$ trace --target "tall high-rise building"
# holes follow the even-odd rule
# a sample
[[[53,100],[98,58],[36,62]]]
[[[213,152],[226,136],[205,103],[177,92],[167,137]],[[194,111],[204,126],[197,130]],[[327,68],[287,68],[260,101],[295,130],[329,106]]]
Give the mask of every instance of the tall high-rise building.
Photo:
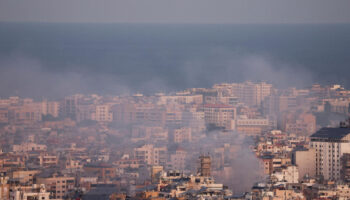
[[[340,173],[341,169],[341,157],[346,153],[350,153],[350,128],[346,127],[342,127],[338,128],[323,128],[318,131],[310,136],[311,140],[311,148],[315,148],[316,174],[317,177],[322,177],[326,180],[339,180],[341,177]]]

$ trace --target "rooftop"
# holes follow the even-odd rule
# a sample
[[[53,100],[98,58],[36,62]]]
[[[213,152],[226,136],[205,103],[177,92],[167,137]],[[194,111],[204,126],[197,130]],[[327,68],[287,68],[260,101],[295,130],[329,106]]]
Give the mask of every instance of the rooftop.
[[[341,139],[345,137],[346,135],[350,134],[350,128],[322,128],[315,133],[310,136],[312,138],[316,138],[333,139]]]

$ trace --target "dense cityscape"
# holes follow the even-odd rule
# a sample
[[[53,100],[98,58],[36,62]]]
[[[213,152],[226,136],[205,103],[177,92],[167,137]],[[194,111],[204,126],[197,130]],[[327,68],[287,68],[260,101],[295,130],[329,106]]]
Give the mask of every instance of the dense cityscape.
[[[145,95],[138,93],[133,95],[105,96],[76,94],[53,100],[28,98],[15,96],[0,99],[0,200],[94,199],[269,199],[350,199],[350,128],[348,119],[350,108],[350,91],[339,85],[324,86],[317,84],[301,89],[291,88],[281,89],[274,85],[264,82],[247,82],[238,83],[226,83],[216,84],[209,88],[192,88],[172,93],[157,93],[153,95]]]
[[[0,200],[350,200],[350,0],[345,0],[151,0],[0,0]]]

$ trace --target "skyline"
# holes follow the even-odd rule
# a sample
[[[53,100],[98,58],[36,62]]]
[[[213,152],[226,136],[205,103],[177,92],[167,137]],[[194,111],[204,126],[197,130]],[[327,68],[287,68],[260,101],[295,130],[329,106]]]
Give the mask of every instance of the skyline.
[[[317,180],[316,165],[308,161],[303,163],[303,154],[314,161],[315,151],[300,152],[298,165],[293,163],[291,154],[301,148],[309,148],[308,137],[322,127],[335,127],[327,130],[345,130],[345,123],[339,129],[339,122],[349,115],[350,91],[339,86],[326,87],[316,86],[306,89],[293,89],[279,90],[273,85],[262,82],[258,83],[246,83],[217,84],[210,88],[199,88],[172,94],[157,94],[153,96],[134,95],[128,96],[73,95],[57,100],[36,100],[28,98],[13,97],[0,100],[0,132],[2,139],[0,153],[5,160],[4,167],[8,163],[6,159],[13,155],[29,155],[42,157],[32,152],[46,153],[43,161],[34,159],[19,163],[15,166],[23,166],[36,170],[35,175],[36,179],[29,180],[29,184],[45,183],[47,198],[72,199],[77,196],[87,197],[94,194],[94,188],[86,188],[84,176],[94,177],[93,183],[106,185],[106,181],[114,188],[109,191],[100,191],[99,195],[121,193],[131,196],[135,195],[132,185],[140,186],[145,185],[163,184],[154,177],[153,169],[168,171],[177,170],[185,176],[210,177],[222,186],[208,184],[219,191],[231,191],[236,195],[244,192],[253,193],[255,183],[268,183],[264,177],[278,178],[274,186],[281,188],[280,181],[295,184],[305,184],[304,174],[308,174]],[[62,190],[61,187],[50,187],[52,182],[57,183],[56,177],[67,179],[78,184],[83,191]],[[206,172],[196,173],[196,159],[204,152],[210,154]],[[5,177],[25,171],[12,166],[6,168],[8,173]],[[111,171],[106,175],[99,176],[90,172],[102,168]],[[337,181],[341,179],[338,168],[333,170],[336,174]],[[295,190],[296,195],[307,195],[307,193]],[[66,176],[53,174],[52,168]],[[120,178],[133,182],[119,183]],[[16,187],[9,182],[5,187],[10,188]],[[138,176],[127,176],[129,172],[138,174]],[[141,191],[155,190],[150,186]],[[334,162],[339,163],[341,154]],[[178,195],[185,195],[182,190]],[[21,178],[22,183],[28,180]],[[300,165],[310,167],[306,169]],[[56,152],[68,152],[60,154]]]
[[[350,0],[98,0],[0,0],[0,200],[181,200],[267,200],[293,199],[298,200],[335,199],[350,199],[350,36]]]

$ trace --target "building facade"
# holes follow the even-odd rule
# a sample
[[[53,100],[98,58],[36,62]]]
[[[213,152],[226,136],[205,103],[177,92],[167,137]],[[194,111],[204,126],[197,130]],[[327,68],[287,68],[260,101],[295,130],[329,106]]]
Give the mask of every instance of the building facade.
[[[341,164],[341,158],[344,153],[350,153],[350,128],[322,128],[311,136],[311,147],[315,149],[316,172],[316,176],[323,178],[326,180],[338,180],[342,177],[340,176]]]

